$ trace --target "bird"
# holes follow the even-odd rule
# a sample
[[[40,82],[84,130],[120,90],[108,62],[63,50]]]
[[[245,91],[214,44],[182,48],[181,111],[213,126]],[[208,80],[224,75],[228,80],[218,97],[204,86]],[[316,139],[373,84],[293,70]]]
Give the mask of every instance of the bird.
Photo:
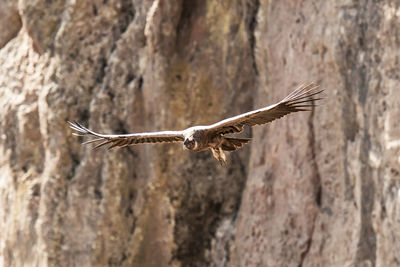
[[[253,127],[252,126],[265,124],[273,121],[291,113],[302,111],[310,111],[316,106],[315,102],[322,99],[319,94],[323,92],[315,82],[302,84],[296,89],[279,102],[268,106],[225,119],[210,125],[202,126],[193,126],[181,131],[164,131],[126,134],[101,134],[93,131],[76,122],[68,121],[70,128],[75,131],[72,135],[81,136],[91,136],[96,138],[87,141],[81,144],[95,144],[94,149],[109,145],[108,149],[116,147],[122,147],[146,143],[160,143],[183,142],[183,148],[195,152],[210,150],[215,159],[222,165],[226,166],[227,162],[224,151],[234,151],[240,148],[249,142],[251,138],[238,138],[225,135],[242,132],[245,126]]]

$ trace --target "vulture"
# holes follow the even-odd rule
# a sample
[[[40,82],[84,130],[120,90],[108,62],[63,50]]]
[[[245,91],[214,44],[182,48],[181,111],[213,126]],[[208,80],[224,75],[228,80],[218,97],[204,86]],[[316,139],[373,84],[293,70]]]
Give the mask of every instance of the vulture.
[[[93,131],[76,122],[72,122],[68,121],[70,127],[77,132],[73,135],[82,136],[92,136],[96,138],[82,143],[87,144],[94,143],[96,148],[108,145],[108,149],[116,147],[122,147],[146,143],[179,142],[183,142],[183,148],[196,152],[210,150],[215,158],[219,161],[221,165],[226,165],[226,157],[223,151],[233,151],[238,149],[249,142],[250,138],[237,138],[225,135],[229,134],[233,134],[241,132],[245,126],[254,126],[268,123],[280,118],[290,113],[301,111],[311,111],[317,101],[321,99],[318,95],[324,90],[320,90],[318,85],[314,83],[308,83],[300,86],[282,100],[275,104],[225,119],[210,125],[202,126],[195,126],[179,131],[164,131],[126,134],[101,134]]]

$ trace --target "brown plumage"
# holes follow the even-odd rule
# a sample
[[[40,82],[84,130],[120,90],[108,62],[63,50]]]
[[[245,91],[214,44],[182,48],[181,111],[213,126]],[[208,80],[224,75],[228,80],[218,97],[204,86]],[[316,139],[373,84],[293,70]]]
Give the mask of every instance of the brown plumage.
[[[76,122],[68,122],[73,130],[78,132],[77,136],[90,135],[98,138],[82,143],[85,144],[96,143],[95,148],[110,145],[108,148],[121,147],[143,143],[176,142],[183,142],[185,148],[197,152],[199,151],[210,150],[215,158],[222,164],[226,164],[226,159],[224,151],[233,151],[248,143],[251,139],[228,137],[223,135],[241,132],[244,126],[251,126],[265,124],[282,117],[290,113],[301,111],[310,111],[315,105],[315,101],[322,99],[320,98],[314,98],[324,90],[318,90],[318,86],[313,82],[308,84],[304,84],[290,94],[281,101],[275,104],[229,118],[207,126],[196,126],[188,128],[182,131],[167,131],[144,133],[140,133],[117,135],[107,135],[94,132],[88,129]]]

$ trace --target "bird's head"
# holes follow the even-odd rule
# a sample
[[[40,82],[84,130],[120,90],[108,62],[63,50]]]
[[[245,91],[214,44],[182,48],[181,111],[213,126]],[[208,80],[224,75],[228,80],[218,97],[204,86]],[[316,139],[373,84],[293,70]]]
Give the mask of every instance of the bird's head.
[[[191,136],[185,139],[183,145],[184,143],[184,149],[187,149],[192,150],[196,148],[197,146],[197,144],[193,137],[194,136]]]

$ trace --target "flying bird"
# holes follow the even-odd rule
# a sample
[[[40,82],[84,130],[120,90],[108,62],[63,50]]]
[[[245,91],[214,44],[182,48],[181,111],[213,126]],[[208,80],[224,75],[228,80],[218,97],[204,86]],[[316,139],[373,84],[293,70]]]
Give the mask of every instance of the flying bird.
[[[210,150],[215,158],[219,161],[221,165],[226,165],[226,157],[223,151],[233,151],[239,149],[251,140],[247,138],[237,138],[224,135],[242,132],[244,126],[252,126],[265,124],[282,117],[290,113],[301,111],[311,111],[314,106],[316,101],[321,99],[316,96],[324,90],[318,90],[319,86],[313,82],[308,84],[303,84],[278,103],[269,106],[228,118],[213,124],[205,126],[194,126],[181,131],[164,131],[115,135],[101,134],[97,133],[83,126],[77,122],[68,122],[71,128],[77,132],[72,134],[79,136],[83,136],[87,135],[97,137],[82,144],[96,143],[95,149],[109,144],[108,150],[115,147],[122,147],[144,143],[177,142],[183,142],[183,148],[197,152],[206,150]]]

